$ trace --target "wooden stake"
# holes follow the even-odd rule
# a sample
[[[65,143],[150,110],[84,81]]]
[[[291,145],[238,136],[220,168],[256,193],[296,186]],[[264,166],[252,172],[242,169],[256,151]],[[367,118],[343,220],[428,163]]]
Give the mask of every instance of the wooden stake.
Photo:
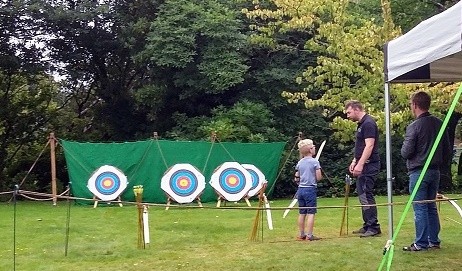
[[[94,203],[93,208],[96,208],[98,204],[98,198],[95,196],[93,196]]]
[[[346,226],[346,231],[344,227],[345,223],[345,218],[348,212],[348,201],[350,189],[350,182],[346,182],[345,185],[345,194],[344,207],[343,212],[341,225],[340,230],[340,236],[344,235],[348,235],[348,230]]]
[[[251,233],[249,239],[252,241],[257,241],[258,234],[258,230],[260,227],[261,226],[260,221],[263,215],[262,213],[263,213],[262,207],[264,203],[264,191],[266,187],[264,184],[265,188],[260,189],[258,199],[259,199],[258,206],[255,218],[253,222]],[[261,234],[262,242],[263,240],[263,228]]]
[[[169,210],[169,208],[171,203],[171,199],[169,196],[167,199],[166,209],[164,210]]]
[[[246,197],[244,198],[246,202],[248,207],[251,207],[250,200],[249,202],[249,197]]]
[[[142,202],[143,190],[143,186],[141,185],[137,185],[139,186],[134,186],[133,189],[134,192],[137,205],[138,215],[138,248],[140,248],[145,249],[144,230],[143,214],[144,208]]]
[[[50,133],[49,140],[50,145],[51,165],[51,178],[52,198],[53,206],[57,206],[57,193],[56,174],[56,152],[55,154],[56,139],[54,133]]]

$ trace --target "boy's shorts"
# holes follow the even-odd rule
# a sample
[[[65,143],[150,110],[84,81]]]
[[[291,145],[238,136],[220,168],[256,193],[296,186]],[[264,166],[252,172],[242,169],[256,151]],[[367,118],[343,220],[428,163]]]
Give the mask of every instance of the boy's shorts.
[[[315,187],[299,187],[297,193],[298,195],[297,200],[298,198],[299,207],[317,207],[317,188]],[[299,209],[299,214],[313,214],[317,213],[317,208],[302,208],[304,209]]]

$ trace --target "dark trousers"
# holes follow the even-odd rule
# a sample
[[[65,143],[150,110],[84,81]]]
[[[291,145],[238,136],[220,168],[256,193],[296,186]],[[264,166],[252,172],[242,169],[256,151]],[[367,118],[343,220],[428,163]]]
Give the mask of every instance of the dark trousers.
[[[359,199],[360,205],[375,205],[376,203],[373,192],[374,192],[374,188],[376,177],[379,172],[380,168],[380,162],[374,162],[365,164],[363,170],[362,174],[357,178],[357,187],[356,187]],[[378,223],[377,212],[377,206],[364,206],[362,208],[363,228],[367,231],[380,232],[380,224]]]

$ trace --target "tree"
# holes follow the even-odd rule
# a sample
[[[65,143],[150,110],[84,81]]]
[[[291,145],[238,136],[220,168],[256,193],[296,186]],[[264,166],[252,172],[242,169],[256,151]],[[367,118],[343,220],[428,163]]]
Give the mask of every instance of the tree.
[[[146,126],[148,122],[145,111],[139,107],[134,94],[143,87],[143,83],[146,79],[147,65],[136,60],[135,55],[144,48],[146,33],[149,28],[149,23],[155,16],[158,5],[157,1],[94,1],[90,0],[82,1],[66,1],[42,1],[36,6],[34,17],[39,24],[42,31],[48,35],[43,41],[46,45],[55,68],[64,79],[65,88],[62,93],[63,101],[74,101],[74,107],[75,117],[84,122],[82,125],[68,125],[69,129],[77,128],[73,133],[81,135],[83,125],[92,138],[99,134],[98,140],[125,140],[143,136],[148,133]],[[90,118],[83,119],[83,112],[93,111]]]
[[[152,22],[150,30],[147,34],[147,42],[146,49],[138,56],[151,67],[150,75],[158,80],[145,87],[140,97],[147,97],[151,99],[143,99],[143,105],[155,121],[164,124],[159,127],[162,132],[173,128],[174,121],[171,116],[184,114],[189,117],[209,116],[212,108],[221,105],[232,106],[237,100],[238,92],[235,88],[244,81],[244,77],[248,69],[247,60],[243,50],[246,44],[246,37],[242,32],[242,23],[239,19],[240,14],[226,5],[216,1],[203,1],[169,0],[160,6],[157,18]]]
[[[27,1],[7,1],[0,3],[0,118],[0,180],[1,178],[0,189],[8,188],[14,178],[17,182],[17,175],[21,170],[28,171],[20,166],[26,161],[35,159],[39,149],[43,147],[41,143],[46,142],[47,126],[50,121],[57,113],[59,108],[53,98],[58,93],[58,87],[50,76],[45,73],[47,62],[42,60],[42,49],[39,44],[34,42],[37,34],[34,22],[29,11],[31,4]]]

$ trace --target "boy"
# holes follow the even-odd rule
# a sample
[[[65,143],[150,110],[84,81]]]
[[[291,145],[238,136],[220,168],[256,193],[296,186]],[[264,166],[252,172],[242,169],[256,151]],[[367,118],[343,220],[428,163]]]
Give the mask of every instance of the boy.
[[[303,139],[298,144],[301,159],[296,166],[295,180],[298,184],[297,199],[298,199],[299,207],[312,207],[310,208],[303,208],[299,209],[298,225],[300,233],[297,239],[300,240],[306,240],[310,241],[319,240],[320,238],[313,235],[314,218],[317,211],[315,207],[317,207],[317,181],[321,180],[322,176],[320,164],[313,156],[315,155],[315,147],[312,140],[308,139]]]

